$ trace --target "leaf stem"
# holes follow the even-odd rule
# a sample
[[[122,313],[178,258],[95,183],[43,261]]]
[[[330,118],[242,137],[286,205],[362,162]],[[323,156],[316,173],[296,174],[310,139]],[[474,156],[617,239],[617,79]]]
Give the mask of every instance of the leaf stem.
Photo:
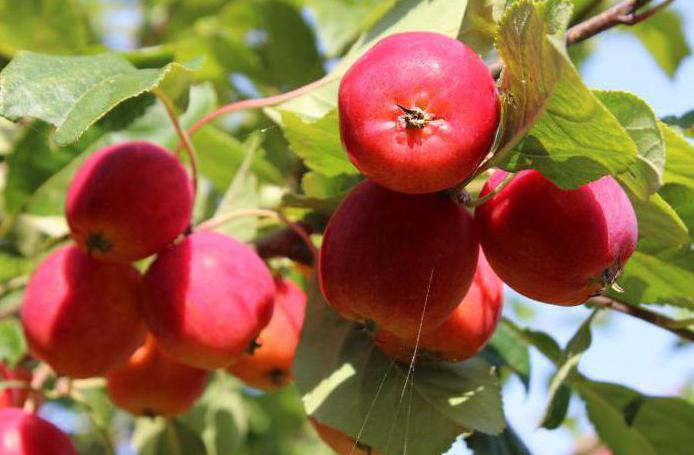
[[[508,173],[500,183],[491,191],[485,195],[474,200],[469,201],[466,205],[469,207],[477,207],[483,204],[492,198],[497,194],[512,181],[516,174]]]
[[[196,229],[205,230],[211,230],[233,220],[250,216],[270,218],[277,220],[287,225],[307,246],[315,263],[318,256],[318,251],[312,241],[308,232],[301,225],[290,220],[284,215],[277,211],[266,209],[245,209],[227,213],[207,220],[198,225]]]
[[[615,311],[623,313],[664,329],[688,341],[694,342],[694,332],[685,328],[679,327],[680,322],[661,314],[645,308],[641,306],[630,305],[613,298],[605,296],[598,296],[588,301],[586,305],[593,305],[599,307],[608,308]]]
[[[153,90],[154,95],[157,96],[164,106],[178,136],[180,141],[187,153],[189,164],[191,169],[194,194],[197,194],[198,180],[198,173],[196,157],[196,151],[188,133],[182,127],[179,120],[172,102],[162,91],[157,88]]]

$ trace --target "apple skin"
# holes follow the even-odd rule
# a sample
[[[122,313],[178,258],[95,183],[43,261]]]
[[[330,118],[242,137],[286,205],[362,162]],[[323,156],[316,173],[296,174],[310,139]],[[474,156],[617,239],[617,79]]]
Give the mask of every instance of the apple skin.
[[[418,360],[444,360],[452,362],[459,362],[475,356],[491,338],[499,322],[503,304],[503,283],[494,272],[480,251],[475,275],[471,286],[464,298],[444,323],[436,329],[421,336],[418,343],[416,338],[401,339],[386,331],[380,331],[374,334],[374,343],[391,358],[407,364],[411,361],[417,345]]]
[[[103,375],[110,369],[124,363],[143,340],[145,329],[140,310],[142,299],[142,278],[138,271],[129,264],[99,262],[87,256],[77,246],[64,246],[51,253],[34,272],[26,289],[21,312],[21,319],[31,355],[49,364],[57,373],[75,378],[83,378]]]
[[[157,144],[141,141],[132,141],[102,148],[87,159],[78,170],[71,183],[67,195],[65,213],[73,238],[83,250],[98,260],[122,262],[128,262],[144,258],[160,251],[180,235],[189,225],[193,203],[194,193],[192,183],[187,173],[175,156]]]
[[[566,306],[579,305],[612,284],[635,249],[638,228],[635,213],[627,196],[613,177],[606,176],[573,190],[562,190],[536,170],[518,172],[514,179],[489,200],[477,208],[475,216],[483,250],[493,269],[505,283],[522,295],[542,302]],[[500,184],[507,174],[497,170],[484,186],[480,196],[485,196]]]
[[[272,277],[266,265],[250,247],[230,237],[214,232],[197,231],[187,237],[180,243],[161,252],[145,274],[145,297],[143,312],[147,324],[161,348],[180,362],[193,367],[209,370],[226,367],[247,350],[270,320],[273,312],[274,288]]]
[[[309,416],[309,420],[313,426],[321,440],[339,455],[380,455],[380,452],[362,443],[355,444],[355,440],[342,432],[319,422],[315,419]]]
[[[53,424],[42,418],[18,408],[5,408],[0,410],[0,454],[5,455],[77,455],[77,452],[69,437]]]
[[[473,173],[488,152],[499,123],[499,105],[497,89],[489,70],[479,56],[461,42],[441,34],[429,32],[406,32],[392,35],[382,39],[353,64],[342,79],[338,95],[338,104],[341,138],[350,159],[361,172],[377,183],[392,190],[405,193],[431,193],[455,186]],[[434,118],[417,128],[404,120],[405,111],[401,108],[420,109]]]
[[[325,231],[319,259],[319,277],[321,289],[328,303],[343,317],[388,331],[404,338],[415,337],[420,330],[425,333],[441,325],[461,301],[471,284],[475,270],[479,248],[473,219],[466,209],[442,194],[408,195],[385,189],[368,180],[359,184],[343,201],[331,218]],[[422,313],[426,305],[424,319]]]
[[[252,353],[245,353],[229,367],[228,371],[243,381],[246,385],[263,390],[276,390],[292,381],[291,368],[304,320],[307,299],[306,294],[290,280],[278,277],[274,279],[276,291],[273,316],[269,323],[261,332],[257,341],[259,346],[254,349]]]
[[[135,351],[126,364],[110,372],[107,376],[107,393],[113,403],[134,415],[152,417],[156,416],[171,417],[184,413],[192,406],[205,389],[208,372],[181,364],[167,354],[157,346],[152,336],[148,335],[144,345]]]
[[[12,368],[4,362],[0,362],[0,380],[5,381],[22,381],[27,384],[27,388],[15,387],[9,387],[5,388],[0,391],[0,408],[11,407],[22,407],[31,394],[31,390],[29,385],[32,379],[32,372],[20,364]]]

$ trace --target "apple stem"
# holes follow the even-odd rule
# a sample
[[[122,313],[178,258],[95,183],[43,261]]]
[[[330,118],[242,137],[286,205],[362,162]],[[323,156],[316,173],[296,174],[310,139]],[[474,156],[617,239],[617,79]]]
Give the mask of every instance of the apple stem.
[[[182,128],[172,101],[160,89],[155,88],[152,93],[158,97],[164,106],[177,134],[187,153],[189,163],[191,170],[194,195],[197,193],[198,181],[198,172],[196,158],[196,151],[188,133]]]
[[[271,218],[279,221],[285,224],[301,238],[310,251],[313,258],[313,262],[315,265],[318,255],[318,251],[306,230],[298,223],[293,222],[280,212],[267,209],[256,209],[245,209],[234,211],[211,218],[199,224],[196,229],[203,230],[212,230],[224,224],[233,220],[249,216]]]

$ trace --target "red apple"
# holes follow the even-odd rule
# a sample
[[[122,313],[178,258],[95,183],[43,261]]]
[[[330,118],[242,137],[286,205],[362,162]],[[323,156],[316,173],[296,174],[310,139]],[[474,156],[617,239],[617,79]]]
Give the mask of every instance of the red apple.
[[[434,330],[421,336],[418,342],[416,338],[402,339],[386,331],[377,332],[374,336],[374,343],[389,356],[403,362],[410,362],[417,345],[417,353],[420,358],[438,359],[456,362],[462,361],[476,355],[490,339],[497,326],[501,314],[503,299],[503,284],[490,267],[484,255],[480,253],[473,282],[469,290],[462,301],[444,323]]]
[[[472,218],[465,208],[441,194],[407,195],[382,188],[368,180],[358,185],[345,199],[333,215],[325,231],[319,261],[319,276],[322,292],[329,304],[343,317],[375,326],[405,338],[416,336],[420,329],[424,333],[440,326],[460,302],[469,288],[475,271],[479,248]]]
[[[66,203],[66,215],[73,237],[83,250],[96,259],[110,261],[134,261],[154,254],[169,244],[189,226],[193,201],[193,187],[190,179],[180,162],[168,151],[157,144],[139,141],[133,141],[102,148],[87,159],[73,178],[68,191]]]
[[[110,399],[118,406],[135,415],[172,417],[183,413],[190,408],[206,388],[207,371],[186,366],[176,361],[157,346],[151,334],[143,346],[137,349],[126,364],[110,372],[107,377],[107,392]]]
[[[273,316],[269,323],[262,331],[257,341],[258,346],[250,352],[244,354],[229,367],[228,371],[242,380],[249,386],[264,390],[272,390],[283,386],[292,380],[291,369],[294,356],[299,340],[305,314],[306,302],[306,295],[301,289],[289,280],[276,276],[275,281],[276,293]]]
[[[77,378],[82,378],[102,375],[112,368],[125,362],[133,351],[141,344],[144,334],[144,326],[140,313],[140,306],[142,298],[142,280],[138,271],[129,264],[119,263],[103,263],[86,256],[77,246],[65,246],[51,253],[39,266],[33,274],[27,287],[21,311],[21,318],[31,355],[49,364],[57,373]]]
[[[430,193],[452,187],[473,173],[488,152],[499,123],[499,105],[496,84],[484,62],[465,44],[441,34],[428,32],[408,32],[391,35],[381,40],[352,65],[341,81],[338,99],[341,138],[351,160],[360,171],[380,185],[403,193]]]
[[[225,368],[248,349],[271,318],[273,309],[274,285],[269,271],[265,264],[251,248],[230,237],[218,233],[199,231],[192,234],[180,243],[162,251],[149,268],[145,276],[145,299],[143,311],[147,324],[161,347],[177,360],[190,366],[205,369]]]
[[[0,410],[0,454],[5,455],[78,455],[69,437],[51,423],[37,416],[16,408],[5,408]]]
[[[519,293],[536,300],[559,305],[577,305],[600,293],[614,282],[634,250],[637,239],[637,220],[632,206],[627,196],[614,178],[607,176],[572,190],[562,190],[537,171],[530,170],[518,173],[511,182],[476,210],[476,219],[483,249],[492,267],[502,280]],[[498,170],[483,187],[481,196],[485,196],[504,180],[506,173]]]

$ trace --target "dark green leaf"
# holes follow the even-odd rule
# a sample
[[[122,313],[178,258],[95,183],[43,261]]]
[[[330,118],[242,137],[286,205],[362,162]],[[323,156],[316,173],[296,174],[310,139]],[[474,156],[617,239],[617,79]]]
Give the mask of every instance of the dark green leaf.
[[[528,345],[525,343],[519,343],[516,334],[505,324],[499,324],[493,335],[489,345],[504,362],[506,364],[516,372],[528,391],[530,383],[530,362]]]
[[[164,85],[177,86],[166,78],[188,78],[188,69],[178,64],[170,64],[160,69],[137,69],[126,60],[115,54],[102,54],[91,56],[53,56],[21,51],[0,74],[0,114],[12,120],[28,117],[39,119],[52,124],[57,127],[55,140],[60,145],[66,145],[76,141],[89,127],[122,102]]]
[[[587,406],[588,415],[598,434],[615,455],[654,455],[658,454],[683,455],[690,453],[692,437],[691,429],[694,425],[694,405],[682,399],[644,396],[635,391],[621,385],[584,380],[577,382],[576,387]]]
[[[313,283],[310,289],[306,321],[294,363],[296,385],[302,394],[307,413],[321,421],[352,436],[360,434],[360,440],[384,453],[402,453],[404,444],[411,455],[439,453],[448,449],[457,435],[467,430],[477,430],[491,434],[498,434],[503,430],[504,424],[498,384],[492,367],[478,358],[458,364],[443,363],[417,366],[411,375],[407,374],[408,368],[391,361],[375,348],[364,331],[359,330],[330,310],[320,294],[317,284]]]
[[[567,414],[571,393],[570,389],[566,386],[566,382],[576,370],[582,354],[590,347],[591,341],[591,336],[590,325],[598,311],[596,309],[579,327],[576,332],[567,344],[566,348],[562,351],[561,358],[556,371],[550,382],[548,393],[548,398],[544,413],[539,426],[549,429],[554,429],[560,426]]]
[[[511,427],[507,424],[506,428],[501,435],[495,436],[477,432],[465,439],[467,446],[472,450],[475,455],[531,455],[531,453],[522,440]]]
[[[6,362],[12,367],[24,357],[27,348],[25,339],[23,333],[22,327],[18,319],[12,318],[0,320],[0,362]]]
[[[694,109],[680,116],[667,116],[661,119],[663,122],[679,130],[683,134],[689,137],[694,137]]]

